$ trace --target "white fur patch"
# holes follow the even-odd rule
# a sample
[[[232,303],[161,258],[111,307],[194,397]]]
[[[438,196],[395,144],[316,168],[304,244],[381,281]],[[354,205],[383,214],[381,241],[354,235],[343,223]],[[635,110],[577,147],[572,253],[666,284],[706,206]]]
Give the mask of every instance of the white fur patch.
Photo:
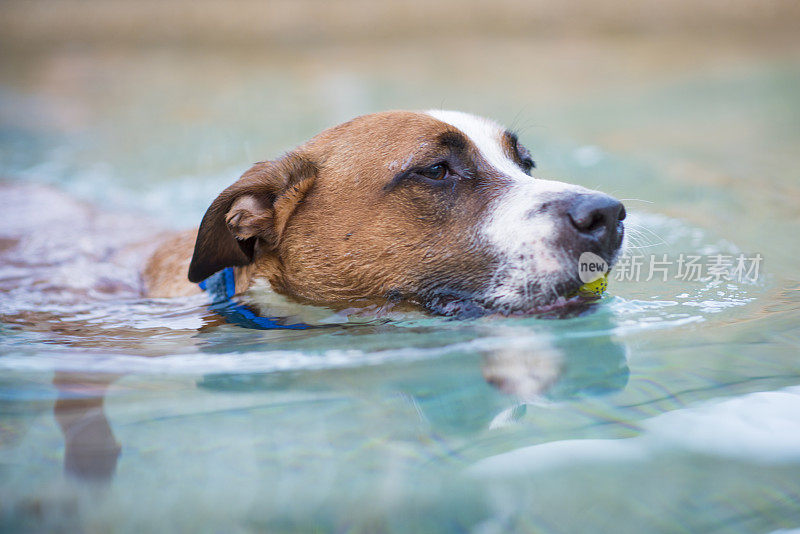
[[[502,142],[505,129],[493,121],[458,111],[430,110],[427,114],[458,129],[467,136],[480,152],[483,158],[508,181],[508,189],[490,207],[484,224],[480,231],[504,261],[486,295],[486,300],[495,305],[516,307],[538,301],[554,299],[555,295],[531,295],[529,289],[537,284],[543,288],[553,285],[552,280],[560,278],[566,270],[577,269],[577,264],[551,239],[555,233],[556,225],[564,223],[548,212],[536,213],[537,207],[558,194],[570,192],[592,192],[583,187],[556,181],[537,179],[528,175],[505,153]]]
[[[520,174],[529,180],[531,179],[505,153],[501,142],[504,129],[498,124],[488,119],[457,111],[433,110],[426,112],[431,116],[458,129],[468,137],[478,149],[487,162],[500,172],[512,178],[516,178]]]

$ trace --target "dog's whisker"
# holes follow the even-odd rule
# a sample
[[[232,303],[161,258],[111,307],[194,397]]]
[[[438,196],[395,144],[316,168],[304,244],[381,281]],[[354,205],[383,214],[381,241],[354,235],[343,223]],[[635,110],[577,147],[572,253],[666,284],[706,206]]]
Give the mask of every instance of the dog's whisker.
[[[640,225],[630,225],[626,227],[626,231],[631,233],[639,237],[646,238],[650,238],[654,237],[659,240],[659,244],[663,244],[664,242],[663,238],[657,234],[651,229],[648,227]]]
[[[626,229],[634,233],[643,239],[648,239],[655,238],[659,241],[648,243],[648,246],[654,246],[666,244],[665,240],[651,229],[645,226],[636,225],[632,225]]]
[[[656,203],[653,201],[643,199],[631,198],[620,198],[619,200],[623,202],[626,202],[635,201],[652,204]]]

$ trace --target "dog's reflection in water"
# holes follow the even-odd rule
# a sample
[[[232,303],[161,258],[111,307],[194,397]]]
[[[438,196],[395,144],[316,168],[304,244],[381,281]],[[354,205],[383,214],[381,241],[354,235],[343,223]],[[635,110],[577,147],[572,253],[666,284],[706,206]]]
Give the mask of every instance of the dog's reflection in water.
[[[532,400],[547,393],[563,374],[565,362],[564,354],[552,345],[543,340],[536,340],[532,346],[522,347],[513,345],[485,352],[483,356],[482,375],[487,382],[503,392],[517,397],[523,400]]]
[[[495,414],[489,424],[490,429],[511,425],[526,415],[528,405],[544,402],[555,402],[607,394],[624,389],[629,377],[625,345],[617,342],[609,335],[601,335],[590,338],[559,339],[542,336],[483,353],[482,374],[484,379],[499,390],[517,399],[518,403]]]
[[[422,419],[439,433],[465,436],[480,433],[490,428],[512,424],[525,414],[527,405],[543,400],[558,401],[605,394],[623,389],[627,383],[628,371],[625,346],[608,335],[570,338],[543,333],[532,336],[529,330],[499,331],[495,327],[493,334],[506,334],[502,347],[485,350],[471,358],[465,355],[454,365],[452,360],[422,360],[408,363],[402,372],[377,376],[369,369],[353,369],[348,372],[360,374],[361,393],[368,395],[370,390],[383,397],[388,388],[402,393],[411,403]],[[110,384],[119,376],[70,373],[57,373],[54,382],[59,391],[59,398],[55,405],[55,416],[65,437],[64,471],[70,477],[93,482],[108,481],[113,477],[121,450],[104,411],[104,399]],[[325,377],[325,371],[309,371],[287,377],[283,373],[205,375],[198,383],[199,388],[221,391],[264,391],[290,387],[300,390],[313,383],[315,390],[329,378],[332,389],[338,387],[335,378]],[[507,395],[488,395],[484,392],[487,383]],[[448,376],[447,383],[442,383],[442,376]]]
[[[109,375],[70,373],[58,372],[53,381],[60,394],[54,406],[54,413],[64,438],[64,471],[67,476],[87,481],[98,482],[108,481],[113,477],[120,454],[121,448],[114,435],[104,410],[105,395],[110,384],[117,379],[117,375]]]
[[[577,397],[601,395],[622,389],[627,383],[629,374],[625,346],[615,341],[608,335],[600,335],[588,338],[567,338],[559,339],[545,335],[523,340],[483,353],[482,375],[486,381],[505,393],[512,395],[524,402],[546,397],[551,400],[564,400]]]

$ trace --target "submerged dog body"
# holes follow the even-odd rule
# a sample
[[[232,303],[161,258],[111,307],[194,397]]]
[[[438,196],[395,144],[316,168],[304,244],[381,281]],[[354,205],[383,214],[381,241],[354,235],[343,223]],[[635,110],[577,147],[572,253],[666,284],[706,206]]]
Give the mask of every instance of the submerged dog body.
[[[531,177],[534,161],[515,135],[493,122],[464,113],[447,111],[413,112],[396,111],[363,116],[323,132],[278,160],[257,163],[210,205],[197,232],[184,233],[165,242],[150,259],[143,275],[148,296],[162,297],[183,295],[198,291],[196,283],[227,267],[236,266],[236,290],[241,293],[263,279],[277,292],[302,302],[346,307],[355,302],[406,302],[448,315],[531,312],[554,305],[582,285],[578,273],[578,257],[589,251],[613,265],[622,242],[625,211],[620,202],[606,195],[574,185]]]

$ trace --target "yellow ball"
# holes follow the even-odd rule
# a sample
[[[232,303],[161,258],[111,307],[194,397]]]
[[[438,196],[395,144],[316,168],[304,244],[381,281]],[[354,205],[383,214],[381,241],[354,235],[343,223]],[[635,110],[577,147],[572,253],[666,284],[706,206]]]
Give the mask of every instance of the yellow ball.
[[[608,285],[608,273],[604,274],[604,275],[593,281],[582,285],[578,290],[579,294],[580,293],[588,294],[598,296],[602,296],[607,289]]]

